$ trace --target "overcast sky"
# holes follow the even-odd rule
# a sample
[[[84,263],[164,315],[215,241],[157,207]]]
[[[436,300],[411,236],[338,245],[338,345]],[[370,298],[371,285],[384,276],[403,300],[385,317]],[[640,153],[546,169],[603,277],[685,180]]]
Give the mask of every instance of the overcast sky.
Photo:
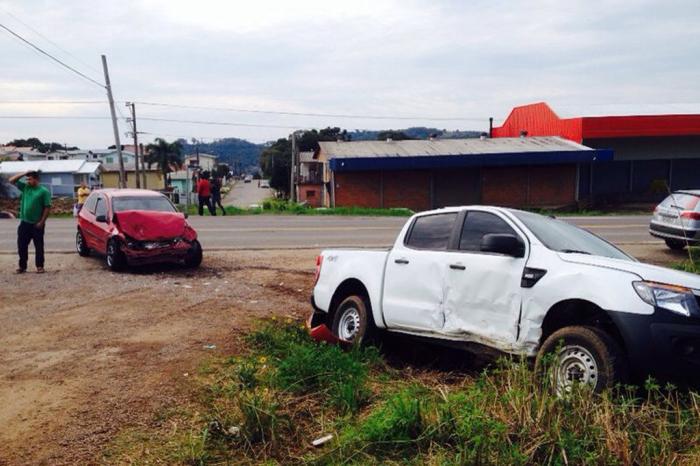
[[[349,130],[429,126],[451,129],[486,129],[489,115],[500,124],[513,106],[546,100],[561,116],[652,113],[700,113],[700,1],[479,1],[355,0],[351,1],[187,0],[0,0],[0,22],[94,79],[103,83],[100,54],[108,57],[113,88],[121,114],[128,115],[123,100],[286,112],[417,117],[413,120],[323,117],[187,109],[136,105],[142,139],[147,143],[155,136],[213,138],[233,136],[260,142],[285,136],[294,128],[340,126]],[[104,89],[67,71],[0,29],[0,116],[109,116]],[[110,120],[0,119],[0,142],[33,136],[87,148],[104,148],[114,142]],[[147,121],[145,117],[235,123],[264,126],[223,126]],[[16,104],[17,100],[99,100],[99,104]],[[122,140],[128,124],[120,122]]]

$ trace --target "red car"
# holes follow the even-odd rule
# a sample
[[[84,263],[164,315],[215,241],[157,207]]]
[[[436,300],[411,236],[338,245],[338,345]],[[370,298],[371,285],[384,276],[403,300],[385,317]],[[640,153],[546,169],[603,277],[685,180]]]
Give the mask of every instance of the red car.
[[[76,250],[82,256],[88,256],[92,250],[105,256],[108,267],[116,271],[124,269],[128,265],[135,265],[165,262],[183,262],[186,267],[198,267],[202,260],[202,248],[197,239],[197,233],[186,220],[186,215],[178,211],[166,196],[155,191],[135,189],[105,189],[92,192],[79,212],[76,239]]]

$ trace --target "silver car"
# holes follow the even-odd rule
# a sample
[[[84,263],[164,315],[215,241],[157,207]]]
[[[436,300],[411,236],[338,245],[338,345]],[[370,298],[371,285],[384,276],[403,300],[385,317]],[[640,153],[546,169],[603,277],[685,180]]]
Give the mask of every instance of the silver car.
[[[700,245],[700,190],[680,190],[672,193],[658,205],[654,211],[649,230],[651,235],[665,240],[668,247],[674,250],[681,250],[687,245]]]

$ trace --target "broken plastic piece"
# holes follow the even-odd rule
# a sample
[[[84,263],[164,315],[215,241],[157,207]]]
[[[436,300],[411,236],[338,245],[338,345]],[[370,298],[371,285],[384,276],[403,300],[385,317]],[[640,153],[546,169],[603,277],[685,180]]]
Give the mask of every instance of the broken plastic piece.
[[[333,439],[333,434],[329,434],[322,437],[316,439],[312,441],[312,445],[315,447],[319,447],[323,445],[329,441]]]
[[[306,322],[306,326],[310,336],[317,342],[324,342],[344,346],[351,346],[352,342],[338,338],[327,326],[326,324],[322,324],[312,327],[312,323],[314,316],[313,312]]]

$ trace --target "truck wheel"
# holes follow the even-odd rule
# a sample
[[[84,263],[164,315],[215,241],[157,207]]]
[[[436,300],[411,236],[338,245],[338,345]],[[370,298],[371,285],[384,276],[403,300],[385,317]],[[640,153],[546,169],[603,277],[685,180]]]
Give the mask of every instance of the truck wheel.
[[[192,244],[185,257],[184,261],[184,265],[189,268],[194,268],[198,267],[201,263],[203,258],[203,252],[200,244],[196,239]]]
[[[678,250],[676,251],[682,250],[685,248],[686,244],[683,240],[666,239],[665,242],[668,248],[672,250]]]
[[[360,344],[368,340],[373,327],[369,313],[369,307],[363,297],[358,295],[347,296],[336,308],[333,316],[332,331],[335,336],[343,340],[349,341]]]
[[[110,239],[107,246],[106,257],[106,261],[107,265],[112,271],[116,272],[124,270],[126,266],[126,258],[119,245],[118,241],[115,239]]]
[[[544,375],[548,368],[544,362],[544,356],[550,353],[554,355],[551,365],[551,375],[554,385],[560,393],[568,392],[575,383],[590,385],[595,392],[600,392],[606,388],[610,388],[616,383],[626,383],[628,367],[625,356],[619,345],[607,334],[601,330],[593,327],[579,326],[570,326],[559,329],[549,336],[541,347],[537,355],[535,369],[538,374]]]
[[[79,229],[76,234],[76,249],[79,255],[83,257],[89,256],[90,250],[81,231]]]

